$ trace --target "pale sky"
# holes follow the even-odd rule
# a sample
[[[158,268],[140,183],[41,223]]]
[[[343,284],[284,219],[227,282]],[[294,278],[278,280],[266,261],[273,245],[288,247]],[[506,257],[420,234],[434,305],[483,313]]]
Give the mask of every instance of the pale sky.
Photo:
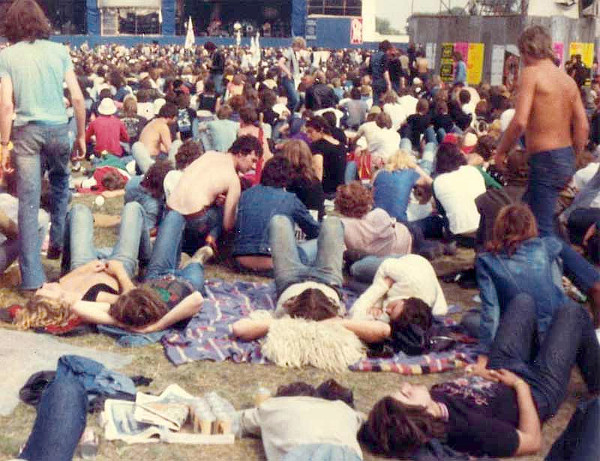
[[[411,15],[411,8],[414,13],[424,12],[433,13],[440,11],[440,0],[377,0],[377,16],[389,19],[392,26],[403,32],[405,28],[407,18]],[[442,0],[442,9],[444,9],[443,4],[449,5],[451,7],[463,7],[467,4],[467,0]]]

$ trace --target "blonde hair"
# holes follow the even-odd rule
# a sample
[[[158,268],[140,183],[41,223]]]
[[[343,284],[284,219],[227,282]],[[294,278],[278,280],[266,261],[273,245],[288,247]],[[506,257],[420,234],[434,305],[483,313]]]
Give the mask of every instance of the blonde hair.
[[[49,326],[65,326],[74,315],[71,311],[68,305],[64,300],[35,295],[26,304],[22,309],[18,310],[13,323],[19,330],[25,330],[35,328],[43,328]]]
[[[412,169],[416,168],[416,163],[413,157],[409,152],[404,149],[399,149],[398,151],[388,158],[385,165],[385,169],[388,171],[402,170],[412,168]]]
[[[293,41],[292,43],[292,47],[295,47],[293,46],[303,49],[307,48],[306,47],[306,42],[304,38],[300,37],[296,37]]]

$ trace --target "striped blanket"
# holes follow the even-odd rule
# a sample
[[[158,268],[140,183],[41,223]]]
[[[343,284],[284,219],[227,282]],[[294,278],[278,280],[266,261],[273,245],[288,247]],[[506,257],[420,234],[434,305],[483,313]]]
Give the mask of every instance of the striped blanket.
[[[238,341],[231,336],[231,325],[240,318],[248,316],[254,310],[274,310],[276,302],[274,283],[232,282],[213,279],[206,282],[207,296],[200,313],[191,320],[186,330],[167,334],[161,339],[168,359],[176,365],[202,360],[222,361],[229,360],[238,363],[246,362],[263,364],[270,362],[262,356],[260,341]],[[465,362],[471,362],[474,357],[471,346],[461,344],[451,351],[417,356],[408,356],[401,352],[391,358],[379,359],[366,358],[350,367],[351,371],[384,371],[410,375],[443,372],[464,366]],[[349,308],[356,298],[356,294],[344,289],[342,295],[345,304]],[[444,322],[452,328],[456,324],[447,317]],[[458,308],[454,307],[450,312],[457,312]]]

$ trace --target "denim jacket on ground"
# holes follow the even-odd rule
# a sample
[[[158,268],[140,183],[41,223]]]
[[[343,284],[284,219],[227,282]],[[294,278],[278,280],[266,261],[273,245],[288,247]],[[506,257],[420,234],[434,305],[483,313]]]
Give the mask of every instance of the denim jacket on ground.
[[[291,220],[299,226],[309,239],[316,238],[319,232],[319,224],[311,215],[303,203],[298,199],[296,195],[281,188],[258,185],[243,192],[238,205],[238,212],[236,222],[233,256],[248,255],[271,255],[269,244],[269,223],[272,217],[277,214],[289,216]]]
[[[479,254],[476,261],[477,280],[482,304],[481,315],[479,353],[486,354],[494,339],[503,310],[517,294],[526,293],[532,296],[536,303],[538,326],[538,332],[543,335],[549,326],[555,311],[569,301],[562,288],[561,271],[558,264],[558,257],[563,245],[555,236],[531,239],[522,243],[512,257],[503,252],[497,254],[486,252]]]

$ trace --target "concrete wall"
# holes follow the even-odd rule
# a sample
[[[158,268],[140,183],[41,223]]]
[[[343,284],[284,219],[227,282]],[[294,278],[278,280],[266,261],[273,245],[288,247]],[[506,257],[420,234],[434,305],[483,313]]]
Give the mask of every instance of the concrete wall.
[[[485,44],[484,56],[483,81],[490,82],[491,70],[491,58],[493,45],[517,45],[518,38],[522,30],[530,24],[540,24],[548,27],[551,32],[554,42],[563,42],[565,47],[564,60],[568,59],[569,43],[574,42],[595,43],[595,56],[600,44],[600,20],[593,18],[572,19],[561,16],[546,17],[522,16],[415,16],[409,18],[409,29],[412,42],[422,44],[437,43],[437,53],[434,71],[439,72],[441,43],[448,42],[472,42]]]

